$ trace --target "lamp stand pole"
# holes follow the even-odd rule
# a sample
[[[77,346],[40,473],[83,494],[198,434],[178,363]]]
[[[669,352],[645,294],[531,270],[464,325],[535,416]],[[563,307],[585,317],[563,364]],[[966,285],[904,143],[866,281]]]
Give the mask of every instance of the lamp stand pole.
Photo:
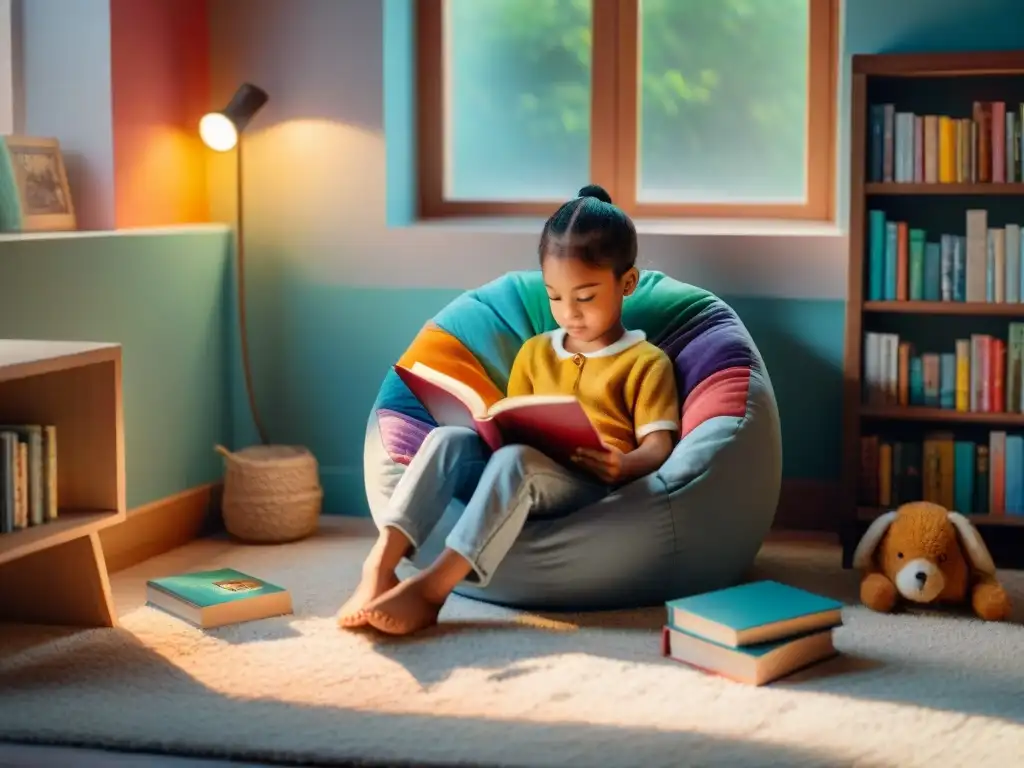
[[[242,154],[243,138],[240,134],[235,150],[236,158],[236,269],[239,337],[245,385],[248,397],[250,412],[261,443],[265,445],[269,444],[266,431],[261,420],[255,399],[250,362],[248,339],[245,288],[244,229],[243,167]]]

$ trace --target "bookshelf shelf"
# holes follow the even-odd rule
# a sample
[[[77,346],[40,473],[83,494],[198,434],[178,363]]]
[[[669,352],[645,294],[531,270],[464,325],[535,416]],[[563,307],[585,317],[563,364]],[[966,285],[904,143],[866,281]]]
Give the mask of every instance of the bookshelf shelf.
[[[1019,330],[1024,321],[1024,141],[1024,50],[1020,51],[854,55],[851,69],[850,192],[840,494],[837,526],[846,567],[866,527],[879,512],[903,502],[929,498],[966,514],[978,527],[1000,567],[1024,568],[1024,515],[1013,514],[1024,499],[1008,478],[1024,473],[1024,392],[1024,343]],[[923,391],[946,407],[910,406]],[[970,399],[970,410],[963,410],[964,395]]]
[[[1024,516],[1020,516],[985,514],[972,514],[967,516],[969,520],[977,526],[1024,526]],[[885,512],[889,511],[888,508],[859,507],[857,511],[858,519],[869,523]]]
[[[911,301],[866,301],[863,305],[863,312],[874,314],[912,314],[935,315],[964,315],[962,316],[1024,318],[1024,303],[969,302],[949,301]]]
[[[1012,426],[1024,426],[1024,413],[966,412],[943,408],[934,408],[915,406],[861,406],[860,411],[862,418],[879,420],[902,421],[915,421]]]
[[[874,196],[924,195],[1004,195],[1009,196],[1024,195],[1024,183],[912,183],[908,182],[896,183],[877,182],[865,184],[865,194]]]
[[[85,511],[61,509],[59,519],[41,526],[36,526],[12,533],[0,535],[0,564],[15,560],[78,537],[88,535],[120,521],[116,510]]]
[[[99,343],[0,339],[0,425],[53,425],[56,437],[56,495],[59,508],[55,519],[0,534],[0,621],[97,627],[117,625],[107,570],[98,531],[126,519],[120,345]]]

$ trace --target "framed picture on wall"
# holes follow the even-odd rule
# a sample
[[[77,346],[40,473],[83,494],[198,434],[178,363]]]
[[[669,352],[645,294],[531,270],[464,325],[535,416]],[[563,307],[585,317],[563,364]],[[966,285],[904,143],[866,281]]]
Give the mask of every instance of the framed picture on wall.
[[[76,216],[59,141],[55,138],[6,135],[0,137],[0,229],[7,232],[63,231],[77,229]]]

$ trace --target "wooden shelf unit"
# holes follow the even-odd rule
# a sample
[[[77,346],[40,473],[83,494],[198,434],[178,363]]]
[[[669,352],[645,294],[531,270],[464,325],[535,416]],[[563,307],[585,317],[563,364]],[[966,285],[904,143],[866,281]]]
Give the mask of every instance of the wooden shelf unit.
[[[0,535],[0,621],[94,627],[116,627],[116,615],[98,531],[123,521],[126,515],[121,367],[121,347],[115,344],[27,340],[0,340],[0,424],[48,424],[56,426],[58,519]]]
[[[1024,182],[998,183],[940,183],[868,182],[870,105],[894,99],[875,97],[879,91],[906,95],[909,105],[896,102],[896,110],[928,114],[940,113],[935,100],[945,98],[941,113],[963,117],[971,116],[971,101],[1005,99],[1010,104],[1024,103],[1024,51],[962,53],[855,55],[852,61],[851,111],[851,145],[848,278],[844,367],[840,506],[838,525],[845,567],[851,566],[852,553],[867,524],[884,510],[859,505],[860,437],[886,423],[908,430],[954,429],[987,424],[995,428],[1024,428],[1024,413],[966,413],[937,408],[868,405],[862,402],[863,340],[866,324],[898,320],[901,316],[946,317],[946,322],[959,322],[968,334],[972,324],[989,318],[1024,319],[1024,304],[911,301],[867,301],[868,211],[874,208],[897,211],[893,218],[927,216],[931,208],[933,221],[947,217],[940,225],[923,225],[931,242],[939,231],[960,233],[968,208],[1013,204],[1024,194]],[[1024,517],[978,514],[970,515],[1001,566],[1024,567]],[[949,219],[956,205],[956,222]],[[926,102],[932,109],[916,108]],[[998,90],[1006,85],[1005,97]],[[1024,225],[1024,212],[1018,222]]]

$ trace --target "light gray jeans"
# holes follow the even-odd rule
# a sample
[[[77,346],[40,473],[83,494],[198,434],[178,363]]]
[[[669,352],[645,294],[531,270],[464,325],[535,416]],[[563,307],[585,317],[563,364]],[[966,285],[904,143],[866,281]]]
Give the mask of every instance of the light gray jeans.
[[[442,517],[453,498],[469,498],[465,509],[446,539],[445,545],[465,558],[474,569],[469,578],[475,585],[486,586],[514,543],[530,515],[561,513],[587,505],[604,497],[611,489],[595,478],[565,467],[535,449],[520,445],[510,445],[491,453],[473,430],[461,427],[437,427],[430,432],[397,484],[387,507],[374,516],[378,529],[390,526],[402,532],[417,549],[423,544]]]

